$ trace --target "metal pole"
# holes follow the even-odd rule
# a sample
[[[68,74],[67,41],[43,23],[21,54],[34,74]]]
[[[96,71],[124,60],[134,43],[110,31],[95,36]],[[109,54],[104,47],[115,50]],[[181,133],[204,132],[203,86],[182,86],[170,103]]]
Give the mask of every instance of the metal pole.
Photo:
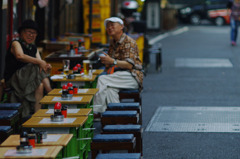
[[[93,0],[90,0],[89,3],[89,34],[92,34],[92,10]]]
[[[0,68],[1,66],[0,73],[0,81],[3,77],[3,70],[4,72],[3,66],[4,68],[3,62],[4,64],[2,49],[0,51],[0,61],[1,63]],[[3,37],[2,32],[3,25],[0,25],[0,48],[4,48],[2,47],[6,45],[3,45],[3,40],[2,42]],[[3,3],[1,0],[0,5],[0,9],[1,7],[0,14],[0,23],[3,24],[5,24],[3,22],[3,18],[1,17],[3,17],[2,13],[3,15],[2,3]],[[0,94],[1,95],[0,99],[1,101],[2,93],[0,93]],[[1,84],[0,82],[0,86],[1,88]]]
[[[8,11],[9,16],[8,14],[9,22],[9,26],[8,29],[9,27],[8,34],[8,43],[7,41],[8,46],[6,47],[8,47],[12,39],[13,35],[13,0],[10,0],[9,3],[8,8],[9,6],[9,13]]]

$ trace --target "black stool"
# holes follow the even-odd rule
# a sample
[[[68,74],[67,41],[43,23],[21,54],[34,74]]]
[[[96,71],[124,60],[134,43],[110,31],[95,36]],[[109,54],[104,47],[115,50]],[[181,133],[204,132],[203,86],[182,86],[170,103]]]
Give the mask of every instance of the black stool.
[[[154,54],[155,56],[155,65],[156,63],[155,67],[157,71],[161,71],[162,69],[162,45],[160,44],[159,43],[158,47],[156,47],[148,48],[144,49],[144,54],[146,57],[145,56],[146,62],[147,66],[148,65],[150,61],[150,54]]]

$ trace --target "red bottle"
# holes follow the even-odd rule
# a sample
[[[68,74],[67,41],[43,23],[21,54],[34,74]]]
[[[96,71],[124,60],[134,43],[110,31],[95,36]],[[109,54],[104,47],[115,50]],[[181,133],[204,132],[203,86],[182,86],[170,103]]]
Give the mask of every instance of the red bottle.
[[[64,118],[68,117],[67,116],[67,106],[66,105],[62,107],[61,112],[63,116],[64,114]]]
[[[29,145],[31,145],[33,149],[34,147],[35,149],[35,144],[36,136],[30,136],[28,137]]]
[[[71,40],[70,44],[70,48],[69,55],[72,56],[75,54],[74,45],[73,47],[74,44]]]
[[[67,85],[68,87],[68,92],[69,94],[73,94],[73,84],[69,82]]]
[[[58,103],[55,103],[54,110],[54,115],[62,115],[61,110],[62,106],[60,102],[56,102]]]
[[[82,46],[83,41],[80,39],[78,41],[78,54],[82,54],[83,47]]]
[[[63,85],[62,88],[62,94],[64,95],[68,94],[68,86],[67,85]]]
[[[78,67],[76,66],[74,67],[73,68],[73,74],[77,74],[78,72]]]
[[[73,86],[73,94],[77,94],[78,92],[78,87],[77,86]]]
[[[78,69],[78,73],[82,73],[80,72],[82,71],[81,64],[78,64],[76,65]]]

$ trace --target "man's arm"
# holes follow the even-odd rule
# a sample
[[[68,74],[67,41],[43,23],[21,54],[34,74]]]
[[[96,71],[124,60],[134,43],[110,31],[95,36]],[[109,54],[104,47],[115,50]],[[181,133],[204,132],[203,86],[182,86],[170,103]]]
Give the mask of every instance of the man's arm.
[[[133,66],[129,62],[121,60],[117,60],[117,62],[116,66],[124,69],[130,69],[128,70],[132,69]],[[100,58],[102,63],[106,65],[112,65],[114,64],[114,60],[116,59],[111,58],[109,55],[104,53],[105,55],[106,56],[101,56]]]

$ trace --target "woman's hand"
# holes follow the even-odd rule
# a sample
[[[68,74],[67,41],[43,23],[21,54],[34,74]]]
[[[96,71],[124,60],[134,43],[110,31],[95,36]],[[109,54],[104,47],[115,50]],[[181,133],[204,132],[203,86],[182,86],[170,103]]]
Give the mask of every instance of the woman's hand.
[[[49,70],[50,69],[53,67],[49,64],[48,64],[43,60],[42,59],[39,65],[40,69],[40,74],[43,69],[45,73],[46,71],[46,74]]]
[[[47,66],[47,72],[45,73],[50,73],[50,72],[52,68],[51,64],[48,63]]]
[[[48,63],[47,65],[48,69],[52,69],[52,68],[51,64]]]

